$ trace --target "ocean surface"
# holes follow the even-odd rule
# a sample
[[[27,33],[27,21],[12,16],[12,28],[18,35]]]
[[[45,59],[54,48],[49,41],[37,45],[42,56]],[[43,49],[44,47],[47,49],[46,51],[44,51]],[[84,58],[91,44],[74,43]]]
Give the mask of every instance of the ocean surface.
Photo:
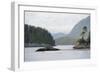
[[[24,49],[24,61],[26,62],[35,61],[39,61],[54,60],[63,60],[78,59],[89,59],[90,57],[90,50],[88,49],[73,49],[73,45],[58,45],[53,47],[56,48],[61,49],[58,51],[46,51],[42,52],[44,51],[40,52],[36,52],[37,48],[38,49],[43,47],[29,47]]]

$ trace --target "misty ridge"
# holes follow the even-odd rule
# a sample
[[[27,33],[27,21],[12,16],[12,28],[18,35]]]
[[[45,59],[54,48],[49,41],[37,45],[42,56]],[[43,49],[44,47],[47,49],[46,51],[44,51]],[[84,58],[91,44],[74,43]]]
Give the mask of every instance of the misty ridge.
[[[59,38],[55,38],[56,44],[59,45],[74,45],[77,40],[78,39],[81,37],[82,28],[85,27],[83,26],[87,27],[87,31],[84,38],[86,39],[89,35],[90,31],[90,16],[88,16],[88,17],[83,19],[76,24],[70,32],[69,34],[64,34],[60,37]]]
[[[70,32],[69,34],[63,33],[58,33],[60,32],[55,33],[51,33],[47,30],[49,29],[44,28],[46,29],[43,28],[30,25],[26,24],[24,26],[24,33],[25,31],[24,38],[25,41],[24,42],[25,47],[46,47],[50,49],[51,48],[53,48],[50,46],[63,45],[75,45],[77,40],[82,37],[81,35],[82,31],[82,30],[85,26],[87,31],[84,36],[84,34],[83,33],[84,38],[83,41],[84,43],[84,39],[87,39],[89,35],[89,39],[90,42],[90,38],[89,33],[90,35],[90,16],[87,17],[79,21],[73,28]]]

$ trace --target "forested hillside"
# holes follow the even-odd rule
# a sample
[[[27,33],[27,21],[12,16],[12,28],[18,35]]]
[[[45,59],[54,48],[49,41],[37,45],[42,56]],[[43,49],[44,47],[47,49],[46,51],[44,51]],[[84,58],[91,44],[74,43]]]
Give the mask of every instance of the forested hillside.
[[[46,29],[39,27],[32,26],[27,24],[25,24],[24,27],[24,40],[25,46],[30,46],[28,44],[33,44],[31,46],[38,46],[49,45],[53,45],[51,46],[55,45],[55,42],[52,36]]]

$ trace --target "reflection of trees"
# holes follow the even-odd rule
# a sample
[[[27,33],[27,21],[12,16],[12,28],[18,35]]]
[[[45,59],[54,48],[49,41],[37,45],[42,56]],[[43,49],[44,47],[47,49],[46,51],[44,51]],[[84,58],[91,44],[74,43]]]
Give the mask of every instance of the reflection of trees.
[[[25,24],[24,29],[24,40],[25,38],[24,43],[40,44],[44,44],[55,45],[55,42],[53,38],[49,32],[45,29],[39,27],[35,27],[30,25]]]

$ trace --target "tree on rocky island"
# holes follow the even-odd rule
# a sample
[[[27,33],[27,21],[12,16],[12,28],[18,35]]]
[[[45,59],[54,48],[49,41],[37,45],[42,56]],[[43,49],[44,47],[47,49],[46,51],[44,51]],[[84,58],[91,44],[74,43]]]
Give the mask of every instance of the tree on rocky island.
[[[82,29],[81,36],[82,38],[80,39],[85,40],[84,38],[87,31],[87,27],[85,25]]]
[[[88,34],[89,34],[87,39],[85,39],[86,34],[85,36],[86,32],[87,33],[87,27],[85,25],[82,29],[81,36],[80,34],[81,38],[76,41],[74,48],[79,49],[86,48],[90,48],[90,31]]]

